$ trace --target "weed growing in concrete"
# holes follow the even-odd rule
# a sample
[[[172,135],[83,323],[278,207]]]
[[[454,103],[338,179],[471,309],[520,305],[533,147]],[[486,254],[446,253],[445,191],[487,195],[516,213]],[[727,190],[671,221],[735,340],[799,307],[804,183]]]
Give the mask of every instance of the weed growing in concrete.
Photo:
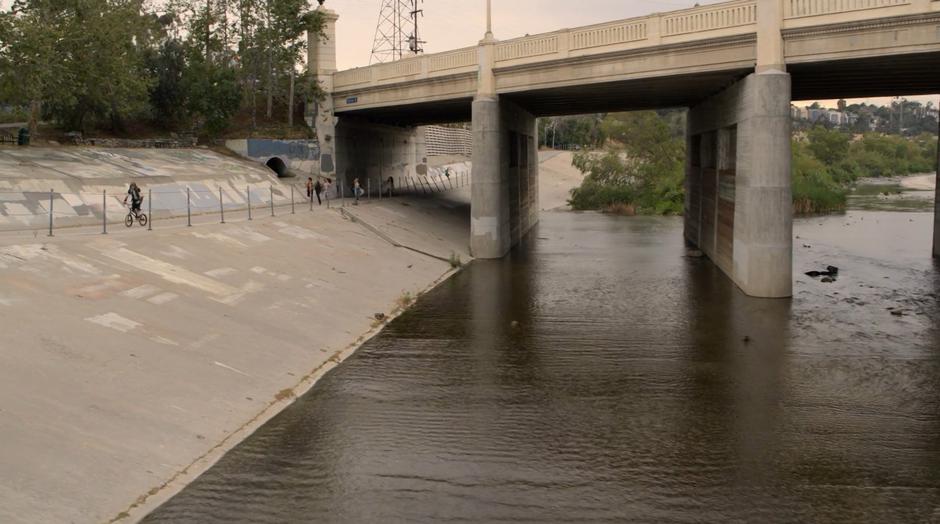
[[[455,269],[462,267],[462,262],[460,256],[456,252],[452,252],[449,258],[449,262],[452,268]]]
[[[406,291],[397,299],[397,305],[399,309],[405,309],[413,303],[414,299],[413,295],[410,292]]]
[[[275,401],[282,401],[291,399],[295,397],[293,390],[289,388],[285,388],[278,392],[275,396]]]

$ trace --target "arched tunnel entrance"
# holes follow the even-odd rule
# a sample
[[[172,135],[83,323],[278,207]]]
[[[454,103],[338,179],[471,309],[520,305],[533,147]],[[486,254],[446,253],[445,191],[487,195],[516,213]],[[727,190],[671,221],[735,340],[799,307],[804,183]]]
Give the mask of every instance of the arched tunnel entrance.
[[[278,157],[273,157],[267,161],[265,165],[277,174],[278,178],[281,178],[289,176],[288,168],[286,164],[283,160]]]

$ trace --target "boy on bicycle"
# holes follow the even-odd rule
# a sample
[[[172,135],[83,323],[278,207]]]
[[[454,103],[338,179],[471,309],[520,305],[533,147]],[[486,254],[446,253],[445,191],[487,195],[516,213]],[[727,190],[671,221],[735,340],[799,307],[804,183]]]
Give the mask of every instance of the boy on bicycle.
[[[124,200],[124,204],[126,207],[128,198],[132,199],[131,200],[131,210],[134,214],[138,213],[141,209],[142,199],[141,192],[140,188],[135,184],[137,183],[132,182],[128,190]]]

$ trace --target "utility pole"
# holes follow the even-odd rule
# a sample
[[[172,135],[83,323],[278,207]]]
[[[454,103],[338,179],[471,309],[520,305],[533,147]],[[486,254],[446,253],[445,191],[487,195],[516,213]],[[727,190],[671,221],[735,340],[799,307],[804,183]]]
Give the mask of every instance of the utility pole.
[[[419,32],[419,19],[423,14],[423,10],[417,6],[424,0],[383,0],[375,33],[370,63],[380,63],[389,62],[401,59],[408,55],[418,55],[424,51],[423,46],[426,42],[421,40]]]

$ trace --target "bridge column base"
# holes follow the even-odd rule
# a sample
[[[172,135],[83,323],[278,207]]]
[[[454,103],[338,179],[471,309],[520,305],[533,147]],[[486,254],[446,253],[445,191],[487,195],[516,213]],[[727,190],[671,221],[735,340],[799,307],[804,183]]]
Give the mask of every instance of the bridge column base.
[[[938,148],[937,169],[937,173],[935,193],[935,217],[934,228],[933,251],[933,257],[940,259],[940,148]],[[938,123],[938,139],[940,139],[940,123]]]
[[[473,257],[486,259],[499,258],[507,254],[538,221],[538,161],[536,120],[534,116],[505,99],[478,97],[472,104],[473,142],[471,188],[471,226],[470,249]]]
[[[689,111],[685,233],[687,241],[697,246],[727,274],[747,295],[770,298],[792,296],[792,253],[791,134],[789,110],[791,98],[790,75],[779,71],[768,71],[751,75]]]

